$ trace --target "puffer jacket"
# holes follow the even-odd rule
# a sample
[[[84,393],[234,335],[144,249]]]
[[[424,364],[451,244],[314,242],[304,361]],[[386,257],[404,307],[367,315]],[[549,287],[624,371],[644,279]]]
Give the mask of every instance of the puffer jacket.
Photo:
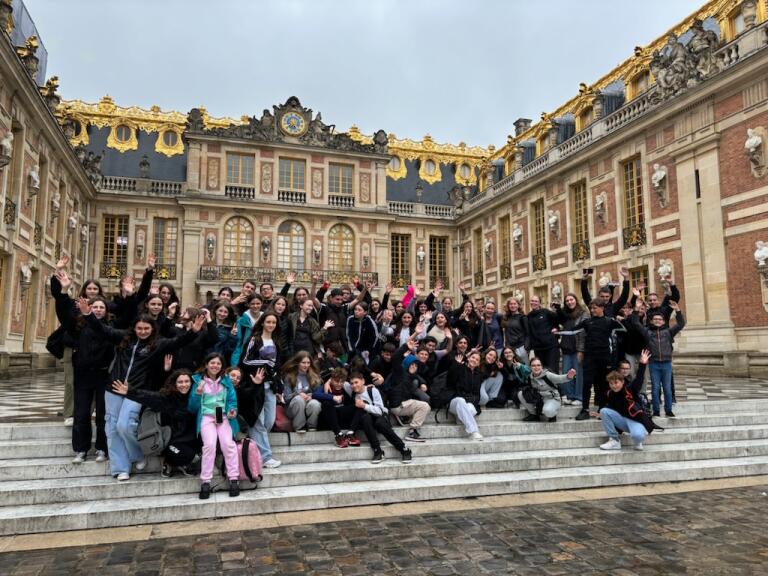
[[[682,312],[678,311],[676,315],[676,325],[672,327],[667,327],[663,326],[659,328],[651,326],[644,329],[648,337],[648,348],[651,353],[651,362],[664,362],[672,360],[673,348],[673,342],[675,335],[681,331],[685,325],[685,320]],[[636,326],[641,326],[636,316],[632,316]]]

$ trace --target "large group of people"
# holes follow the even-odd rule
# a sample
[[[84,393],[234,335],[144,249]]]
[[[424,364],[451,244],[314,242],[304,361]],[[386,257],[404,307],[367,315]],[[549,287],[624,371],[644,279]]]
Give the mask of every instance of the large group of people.
[[[445,295],[440,281],[426,295],[410,284],[399,301],[392,297],[393,285],[387,284],[380,299],[373,296],[374,283],[354,280],[350,285],[332,286],[313,275],[311,287],[294,287],[295,275],[290,273],[278,294],[270,282],[244,281],[238,291],[223,286],[212,303],[184,306],[171,284],[153,282],[155,259],[151,254],[139,286],[131,276],[121,279],[117,293],[108,299],[97,280],[87,280],[74,295],[66,256],[59,261],[50,285],[72,369],[66,384],[73,388],[74,410],[72,431],[73,463],[83,463],[92,449],[92,413],[95,406],[95,461],[108,461],[111,474],[120,482],[146,467],[147,458],[139,440],[139,424],[147,410],[156,412],[171,434],[162,450],[162,475],[199,475],[203,500],[210,495],[217,451],[223,455],[222,474],[227,477],[231,497],[239,495],[240,459],[237,441],[247,436],[256,444],[265,469],[280,467],[269,440],[279,413],[282,427],[298,433],[329,430],[337,447],[360,446],[359,431],[370,445],[373,465],[383,460],[380,435],[400,453],[403,463],[411,463],[413,443],[425,442],[421,429],[432,409],[449,411],[473,441],[483,441],[477,419],[482,410],[513,406],[523,411],[525,422],[555,422],[562,404],[581,407],[576,420],[600,419],[609,438],[601,449],[620,449],[619,432],[626,432],[640,450],[664,399],[665,416],[673,417],[672,351],[675,334],[685,326],[677,290],[668,277],[665,294],[644,297],[640,286],[631,291],[625,268],[620,293],[614,300],[614,286],[604,286],[594,300],[589,293],[589,270],[585,270],[580,298],[571,292],[547,309],[537,296],[531,297],[527,314],[522,300],[510,297],[498,309],[495,301],[470,297],[460,284],[461,302]],[[643,407],[647,372],[651,377],[652,414]],[[407,428],[402,438],[393,425]]]

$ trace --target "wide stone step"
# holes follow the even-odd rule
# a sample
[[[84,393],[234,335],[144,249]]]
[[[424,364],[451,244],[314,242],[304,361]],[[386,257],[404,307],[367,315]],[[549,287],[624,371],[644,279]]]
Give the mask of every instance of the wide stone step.
[[[488,474],[529,470],[638,463],[681,461],[768,455],[768,439],[757,440],[649,445],[645,451],[636,451],[630,448],[620,451],[603,451],[596,447],[497,453],[476,453],[457,456],[432,456],[416,454],[412,463],[407,465],[402,464],[399,454],[391,447],[387,449],[385,462],[374,466],[367,459],[354,461],[285,465],[278,469],[266,471],[259,488],[274,488],[312,484],[323,484],[329,477],[336,483],[348,483],[409,478],[429,478],[470,474]],[[127,498],[144,495],[196,494],[199,484],[197,479],[188,477],[164,479],[155,474],[136,474],[130,482],[118,482],[108,475],[40,480],[7,481],[0,484],[0,502],[5,506]]]
[[[558,423],[525,424],[541,428],[539,433],[525,433],[490,436],[483,442],[469,441],[460,430],[436,438],[436,432],[443,432],[450,426],[425,426],[423,436],[430,439],[423,443],[407,443],[416,453],[431,456],[464,455],[464,454],[594,447],[605,441],[605,435],[599,422],[578,422],[580,431],[563,433],[557,430]],[[108,463],[94,462],[92,451],[87,461],[81,464],[71,464],[71,445],[66,441],[49,441],[26,440],[20,441],[0,442],[0,453],[4,454],[0,462],[0,480],[15,479],[66,478],[109,474]],[[737,426],[709,426],[672,428],[654,433],[649,441],[654,444],[739,440],[768,438],[768,424],[749,424]],[[360,448],[339,449],[335,446],[331,432],[317,432],[312,434],[323,438],[323,442],[297,443],[292,446],[274,446],[274,455],[286,464],[359,460],[368,458],[370,449],[365,441]],[[157,457],[149,457],[146,472],[159,472],[161,460]],[[498,426],[483,426],[483,432]],[[406,429],[397,429],[402,436]],[[380,436],[383,446],[387,442]]]
[[[266,487],[243,492],[239,498],[229,498],[225,492],[214,493],[209,501],[199,501],[194,494],[184,494],[103,499],[69,503],[8,506],[0,508],[0,534],[4,535],[128,525],[328,508],[502,494],[533,492],[617,485],[694,480],[764,474],[768,473],[768,456],[747,456],[741,457],[684,461],[613,464],[564,468],[418,478],[377,479],[347,483],[305,483],[294,486]],[[408,466],[384,463],[376,469],[383,471],[389,467],[406,470]],[[645,453],[632,453],[632,458],[643,457]],[[608,458],[621,456],[602,454]]]

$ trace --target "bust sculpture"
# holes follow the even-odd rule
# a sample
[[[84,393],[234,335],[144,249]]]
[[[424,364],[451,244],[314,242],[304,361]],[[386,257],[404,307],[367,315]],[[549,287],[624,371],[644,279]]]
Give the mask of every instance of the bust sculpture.
[[[601,272],[600,277],[598,281],[598,284],[601,288],[609,286],[611,284],[612,278],[610,272]]]
[[[553,235],[557,236],[559,231],[559,211],[548,210],[548,223],[550,230]]]
[[[39,192],[40,187],[39,165],[34,165],[30,168],[29,175],[29,183],[30,189],[35,193]]]
[[[665,280],[667,277],[671,277],[672,273],[672,268],[671,261],[667,259],[661,259],[660,264],[657,270],[657,272],[661,280]]]
[[[522,226],[515,222],[512,232],[512,236],[514,244],[519,246],[522,240],[523,232]]]
[[[0,151],[2,155],[10,157],[12,155],[13,147],[13,142],[14,136],[12,131],[8,131],[0,142]]]
[[[759,239],[756,243],[756,249],[754,253],[754,257],[759,267],[766,266],[766,262],[768,261],[768,243]]]
[[[763,140],[762,136],[758,130],[753,128],[747,128],[747,138],[744,145],[745,153],[747,154],[753,176],[758,177],[762,177],[765,172],[765,166],[763,150]]]

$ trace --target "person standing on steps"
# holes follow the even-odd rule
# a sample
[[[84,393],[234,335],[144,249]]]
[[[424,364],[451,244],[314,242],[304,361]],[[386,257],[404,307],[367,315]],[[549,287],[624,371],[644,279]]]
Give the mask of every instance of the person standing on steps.
[[[557,336],[553,333],[559,329],[559,324],[556,313],[551,310],[542,307],[541,299],[537,296],[532,296],[530,300],[531,310],[528,314],[529,342],[535,357],[540,359],[544,367],[553,371],[559,371],[560,357]]]

